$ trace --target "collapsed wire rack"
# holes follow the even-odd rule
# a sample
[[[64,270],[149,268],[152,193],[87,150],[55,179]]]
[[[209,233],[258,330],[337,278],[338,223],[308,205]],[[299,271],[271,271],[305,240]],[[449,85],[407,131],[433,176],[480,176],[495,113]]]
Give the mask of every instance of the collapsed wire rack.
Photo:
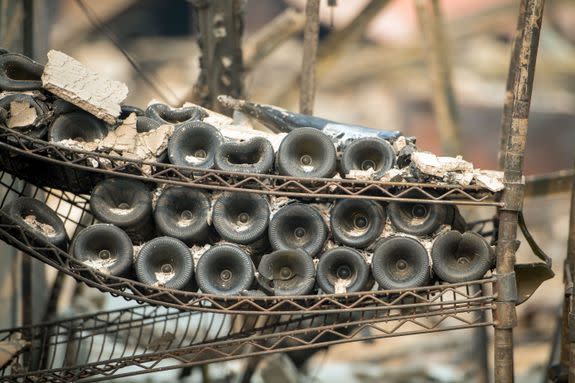
[[[18,353],[1,368],[0,382],[23,382],[27,381],[66,382],[80,380],[87,382],[103,381],[119,377],[173,369],[278,352],[287,352],[328,346],[348,342],[479,327],[493,325],[490,318],[491,298],[483,301],[460,305],[454,300],[436,308],[390,308],[377,311],[350,312],[342,311],[332,314],[301,314],[277,316],[222,314],[184,311],[146,305],[55,321],[33,326],[21,327],[0,331],[0,342],[8,342],[18,347]],[[483,285],[489,285],[494,281],[486,281]]]

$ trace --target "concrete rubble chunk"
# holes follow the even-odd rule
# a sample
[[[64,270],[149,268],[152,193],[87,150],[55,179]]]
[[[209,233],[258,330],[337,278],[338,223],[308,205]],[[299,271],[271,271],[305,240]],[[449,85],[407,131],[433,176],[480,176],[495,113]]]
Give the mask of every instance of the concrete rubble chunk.
[[[36,121],[37,117],[37,113],[34,107],[27,102],[23,101],[14,101],[10,103],[10,116],[7,122],[8,128],[15,128],[26,127],[32,125]]]
[[[149,153],[156,157],[160,155],[164,151],[167,149],[168,141],[174,130],[174,125],[162,125],[157,128],[153,130],[143,133],[137,134],[138,143],[147,149]]]
[[[499,192],[505,188],[503,181],[503,172],[499,171],[489,170],[476,170],[474,173],[474,178],[477,184],[488,189],[493,192]]]
[[[124,120],[122,124],[113,131],[112,131],[99,143],[99,149],[104,150],[113,150],[119,152],[129,152],[134,151],[136,144],[137,129],[136,128],[136,115],[132,113]]]
[[[415,152],[411,154],[411,160],[415,167],[421,172],[425,174],[437,177],[444,177],[450,172],[468,172],[473,171],[473,164],[462,159],[461,156],[453,157],[440,157],[428,152]]]
[[[150,161],[154,161],[161,153],[167,149],[168,141],[173,132],[174,125],[162,125],[155,129],[144,133],[138,133],[136,126],[136,115],[132,112],[115,131],[111,131],[98,145],[98,149],[101,150],[120,153],[122,157],[138,160]]]
[[[127,97],[128,89],[124,83],[106,78],[100,74],[86,67],[78,61],[60,51],[52,50],[48,52],[48,60],[42,75],[43,87],[53,94],[77,106],[110,124],[114,123],[120,114],[120,103]]]
[[[403,169],[397,169],[393,168],[389,170],[381,177],[380,181],[385,182],[400,182],[403,178],[403,176],[407,174],[406,173]]]

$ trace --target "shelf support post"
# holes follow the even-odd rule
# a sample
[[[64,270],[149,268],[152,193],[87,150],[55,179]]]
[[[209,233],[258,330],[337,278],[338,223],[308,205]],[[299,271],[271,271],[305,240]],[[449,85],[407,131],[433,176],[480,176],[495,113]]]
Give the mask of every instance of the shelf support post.
[[[545,0],[521,0],[521,10],[518,23],[520,36],[514,45],[509,72],[508,89],[512,90],[512,95],[507,95],[506,99],[511,100],[502,120],[502,132],[505,142],[503,154],[502,152],[505,188],[502,198],[504,204],[499,213],[499,223],[498,242],[496,251],[497,259],[497,296],[495,304],[494,359],[495,383],[510,383],[514,381],[513,370],[513,328],[516,324],[516,315],[515,306],[517,297],[512,288],[515,282],[515,254],[518,244],[516,239],[518,220],[518,214],[522,208],[524,190],[523,173],[525,147],[532,90],[544,4]]]

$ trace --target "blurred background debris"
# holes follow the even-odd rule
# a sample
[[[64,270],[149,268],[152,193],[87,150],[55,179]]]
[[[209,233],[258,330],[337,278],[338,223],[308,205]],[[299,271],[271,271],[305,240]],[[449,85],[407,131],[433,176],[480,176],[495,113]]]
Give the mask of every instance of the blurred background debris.
[[[388,130],[400,130],[407,136],[416,136],[418,148],[442,155],[461,154],[477,168],[496,169],[500,124],[511,45],[515,33],[518,2],[510,0],[434,0],[435,8],[424,7],[429,1],[381,0],[337,1],[334,7],[318,0],[320,24],[315,73],[300,73],[302,66],[304,45],[315,44],[304,39],[306,12],[306,0],[234,1],[235,11],[244,15],[244,24],[237,24],[233,14],[222,17],[238,32],[229,43],[235,45],[242,60],[221,58],[216,62],[200,61],[198,44],[212,44],[197,16],[206,11],[204,0],[0,0],[0,39],[2,48],[22,52],[45,64],[48,49],[61,50],[98,72],[127,84],[130,90],[126,102],[144,108],[152,98],[177,106],[188,100],[219,108],[206,87],[219,92],[297,111],[300,82],[311,75],[317,79],[315,89],[307,89],[315,116]],[[556,277],[543,285],[526,304],[518,307],[519,326],[515,334],[516,374],[519,382],[543,381],[563,291],[561,276],[567,241],[569,189],[573,175],[572,169],[575,132],[575,2],[563,0],[547,1],[532,102],[525,165],[527,180],[538,181],[528,185],[524,214],[533,235],[552,258]],[[282,356],[266,357],[256,365],[253,381],[368,382],[483,382],[484,376],[472,339],[472,331],[412,336],[339,345],[316,353],[300,372]],[[123,307],[126,302],[76,284],[71,278],[58,276],[62,294],[48,301],[49,289],[56,277],[55,271],[19,255],[2,243],[0,247],[0,327],[22,324],[20,296],[30,296],[34,322],[45,316],[58,317]],[[244,370],[244,360],[194,370],[179,381],[231,381]],[[218,78],[227,71],[242,72],[243,83],[221,82],[206,77],[202,67],[218,65]],[[180,374],[174,371],[133,378],[124,381],[174,382]],[[559,182],[551,187],[536,175],[558,171]],[[452,70],[439,79],[432,75],[439,59]],[[518,262],[533,260],[525,243],[518,251]],[[430,35],[423,28],[434,28],[434,22],[443,25],[442,33]],[[26,283],[20,275],[32,268],[34,284]],[[444,55],[434,56],[430,48],[439,44]],[[455,146],[445,140],[446,134],[459,139]],[[45,312],[41,308],[49,301],[53,306]],[[443,117],[433,111],[444,107]],[[34,22],[25,16],[32,13]],[[494,212],[484,211],[486,218]]]

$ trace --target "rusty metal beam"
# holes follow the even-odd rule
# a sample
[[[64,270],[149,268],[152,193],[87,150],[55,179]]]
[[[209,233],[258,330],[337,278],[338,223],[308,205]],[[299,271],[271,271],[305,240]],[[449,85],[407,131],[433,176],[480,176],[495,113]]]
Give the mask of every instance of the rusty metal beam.
[[[312,115],[314,103],[316,86],[316,81],[315,77],[316,71],[315,67],[318,47],[319,29],[319,18],[320,0],[307,0],[305,13],[306,17],[304,32],[302,67],[300,83],[300,98],[299,111],[303,114]]]
[[[516,236],[517,232],[518,212],[522,209],[524,185],[522,180],[526,139],[528,127],[528,121],[536,60],[544,6],[544,0],[522,0],[518,24],[521,28],[521,38],[517,39],[511,61],[509,75],[512,79],[509,83],[513,93],[508,115],[510,119],[507,127],[505,118],[501,127],[505,142],[505,147],[502,153],[503,162],[505,190],[502,197],[504,204],[499,213],[500,225],[496,252],[497,258],[497,295],[495,308],[494,361],[496,383],[509,383],[514,381],[513,370],[513,328],[516,324],[516,312],[515,307],[517,296],[509,287],[515,284],[514,264],[517,245]]]
[[[523,32],[525,25],[525,21],[526,1],[520,1],[519,14],[515,33],[511,49],[511,57],[506,84],[505,98],[501,122],[500,141],[498,156],[498,163],[499,169],[503,170],[504,166],[504,155],[507,144],[507,138],[511,123],[511,116],[514,97],[514,85],[515,79],[514,72],[517,65],[517,59],[519,55],[519,50]]]
[[[567,250],[566,258],[564,264],[564,278],[565,290],[564,299],[561,322],[561,348],[560,361],[561,371],[568,371],[568,378],[569,382],[575,383],[575,347],[573,330],[575,326],[573,322],[573,281],[575,262],[575,178],[572,183],[570,215]]]
[[[198,43],[201,50],[200,65],[200,73],[197,81],[193,88],[191,97],[194,102],[203,106],[219,112],[230,112],[219,104],[216,99],[219,94],[242,98],[244,91],[244,86],[243,82],[244,72],[241,42],[244,28],[244,0],[193,0],[192,3],[195,7],[199,32]]]

